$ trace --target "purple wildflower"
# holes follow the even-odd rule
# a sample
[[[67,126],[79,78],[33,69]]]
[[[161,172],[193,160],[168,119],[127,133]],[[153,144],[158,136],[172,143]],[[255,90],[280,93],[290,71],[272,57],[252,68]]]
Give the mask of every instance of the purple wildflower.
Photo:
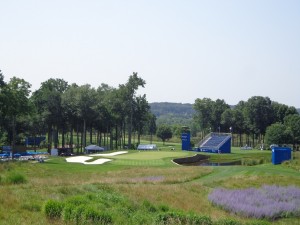
[[[218,206],[227,211],[233,212],[240,215],[248,217],[259,218],[268,218],[272,219],[280,217],[284,217],[290,215],[295,215],[300,214],[300,189],[294,186],[282,187],[273,185],[271,186],[264,186],[259,189],[253,188],[238,190],[216,189],[209,194],[208,198],[213,204]]]

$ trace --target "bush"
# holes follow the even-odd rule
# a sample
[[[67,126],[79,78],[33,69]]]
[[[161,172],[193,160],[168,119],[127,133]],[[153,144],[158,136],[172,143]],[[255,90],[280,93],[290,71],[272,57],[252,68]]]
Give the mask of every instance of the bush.
[[[169,206],[162,204],[163,205],[159,205],[158,208],[160,211],[165,212],[169,211]]]
[[[242,225],[242,223],[235,220],[228,218],[224,218],[226,219],[221,219],[219,220],[215,223],[213,224],[218,225]]]
[[[14,173],[9,173],[7,177],[6,178],[6,182],[9,184],[19,184],[26,183],[26,181],[27,181],[25,176],[21,174],[17,173],[16,173],[12,172]]]
[[[157,211],[156,207],[148,201],[146,200],[145,200],[142,205],[148,212],[153,213]]]
[[[112,216],[106,212],[101,212],[97,211],[94,209],[90,207],[87,207],[83,212],[85,220],[86,220],[87,224],[106,224],[112,224]]]
[[[71,221],[73,220],[74,212],[73,214],[74,205],[70,204],[71,203],[66,203],[63,210],[62,215],[62,219],[65,221]]]
[[[213,224],[211,218],[209,216],[197,215],[193,215],[189,217],[189,224],[196,225],[209,225]]]
[[[63,209],[64,209],[64,203],[57,201],[53,200],[49,200],[45,203],[44,207],[44,211],[47,217],[54,219],[57,219],[61,217]]]
[[[185,214],[178,212],[168,212],[166,213],[162,213],[158,214],[156,221],[158,224],[162,224],[169,225],[174,224],[193,225],[212,225],[213,223],[210,217],[208,216],[197,215],[191,214]]]

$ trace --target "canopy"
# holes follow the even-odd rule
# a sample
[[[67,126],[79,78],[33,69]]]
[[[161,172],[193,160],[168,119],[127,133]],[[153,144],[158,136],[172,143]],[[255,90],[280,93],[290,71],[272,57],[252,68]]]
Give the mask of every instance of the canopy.
[[[102,147],[95,145],[88,145],[90,146],[86,146],[85,149],[87,151],[102,151],[106,150]]]

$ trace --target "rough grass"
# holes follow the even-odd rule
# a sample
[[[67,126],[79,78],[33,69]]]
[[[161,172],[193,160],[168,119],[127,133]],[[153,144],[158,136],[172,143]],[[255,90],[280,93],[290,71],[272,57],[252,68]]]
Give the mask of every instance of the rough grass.
[[[0,224],[52,224],[56,225],[66,224],[65,221],[47,218],[43,212],[43,206],[50,200],[65,202],[72,197],[98,193],[101,190],[113,191],[126,199],[125,203],[141,206],[146,201],[149,209],[156,208],[178,210],[188,217],[188,212],[192,211],[198,215],[208,216],[215,222],[228,221],[222,224],[230,224],[231,219],[242,224],[264,224],[259,220],[254,220],[232,215],[227,212],[215,207],[209,202],[207,196],[214,187],[221,187],[233,189],[240,188],[258,187],[265,184],[290,185],[300,186],[299,171],[284,164],[275,166],[270,163],[261,165],[251,166],[205,167],[183,167],[171,163],[172,152],[166,149],[165,158],[152,159],[115,159],[114,163],[109,163],[101,165],[87,165],[67,163],[64,158],[54,158],[44,163],[0,163],[0,175],[3,182],[10,173],[20,173],[26,178],[26,183],[17,184],[0,182]],[[215,154],[210,155],[216,160],[224,159],[229,160],[242,157],[253,158],[270,157],[270,151],[240,152],[236,149],[232,154],[221,155]],[[300,218],[287,218],[274,221],[272,224],[297,224]],[[134,215],[138,222],[148,221],[146,210]],[[157,159],[161,164],[157,166],[153,163],[145,166],[146,161],[150,162]],[[183,152],[187,154],[196,154],[192,152]],[[124,161],[118,165],[119,160]],[[133,156],[138,153],[134,151]]]

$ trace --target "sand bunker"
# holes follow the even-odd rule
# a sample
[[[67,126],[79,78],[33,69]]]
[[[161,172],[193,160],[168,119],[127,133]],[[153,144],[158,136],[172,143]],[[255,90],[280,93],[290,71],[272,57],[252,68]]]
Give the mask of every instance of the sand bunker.
[[[90,162],[85,162],[92,159],[94,158],[92,157],[98,156],[96,157],[103,156],[113,156],[128,153],[128,151],[120,151],[118,152],[109,153],[103,154],[95,154],[87,156],[78,156],[70,157],[66,158],[66,161],[72,163],[81,163],[85,164],[90,165],[102,164],[106,162],[113,161],[110,159],[106,159],[104,158],[95,160]]]

